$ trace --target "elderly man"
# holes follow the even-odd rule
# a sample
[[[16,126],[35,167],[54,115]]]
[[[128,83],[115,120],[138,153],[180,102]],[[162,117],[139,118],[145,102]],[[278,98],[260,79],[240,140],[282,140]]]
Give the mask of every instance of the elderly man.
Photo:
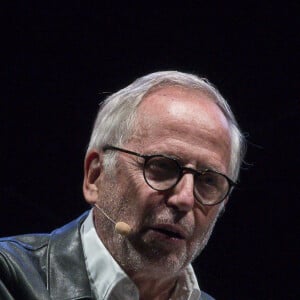
[[[99,111],[85,158],[83,191],[86,201],[91,204],[92,210],[71,223],[49,234],[35,234],[2,239],[0,245],[0,299],[144,299],[213,299],[199,288],[191,263],[206,245],[220,212],[224,207],[237,179],[243,155],[244,144],[243,137],[228,104],[210,83],[193,75],[171,71],[154,73],[141,78],[106,99]]]

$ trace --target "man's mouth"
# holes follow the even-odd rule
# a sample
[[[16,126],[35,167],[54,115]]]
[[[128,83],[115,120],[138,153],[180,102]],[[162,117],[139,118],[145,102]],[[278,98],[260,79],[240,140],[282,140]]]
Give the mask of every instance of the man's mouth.
[[[178,225],[162,224],[157,224],[149,229],[155,232],[168,238],[177,239],[184,240],[187,236],[186,232],[179,226]]]
[[[171,238],[182,239],[183,239],[182,235],[180,233],[164,229],[160,228],[157,228],[153,229],[153,230],[161,233]]]

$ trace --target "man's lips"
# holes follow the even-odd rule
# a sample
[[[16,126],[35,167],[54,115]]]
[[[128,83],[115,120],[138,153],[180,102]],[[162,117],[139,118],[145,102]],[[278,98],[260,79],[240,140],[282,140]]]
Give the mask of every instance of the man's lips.
[[[167,224],[157,224],[150,227],[148,228],[151,230],[158,232],[167,236],[171,238],[182,239],[186,239],[188,235],[186,231],[180,226],[179,225]]]

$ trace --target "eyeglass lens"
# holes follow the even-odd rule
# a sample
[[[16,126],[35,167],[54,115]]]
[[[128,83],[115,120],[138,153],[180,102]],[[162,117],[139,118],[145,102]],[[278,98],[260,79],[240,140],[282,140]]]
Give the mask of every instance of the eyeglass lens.
[[[144,174],[146,182],[153,188],[161,191],[169,189],[175,186],[182,174],[182,169],[175,160],[160,156],[155,156],[148,159],[145,163]],[[226,178],[220,174],[216,173],[212,171],[207,171],[202,173],[196,173],[194,177],[194,192],[197,199],[203,203],[208,204],[214,204],[218,202],[223,200],[227,193],[229,188],[228,182]]]

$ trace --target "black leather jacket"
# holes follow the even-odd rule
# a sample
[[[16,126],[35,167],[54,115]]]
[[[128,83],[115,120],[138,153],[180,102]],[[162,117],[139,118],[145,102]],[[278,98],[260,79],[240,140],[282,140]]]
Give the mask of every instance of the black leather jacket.
[[[85,299],[93,299],[90,285],[86,269],[80,235],[80,226],[85,219],[88,211],[76,220],[56,230],[49,234],[33,234],[4,238],[0,239],[0,300],[9,300],[14,299],[27,300],[39,300],[54,299],[58,300]],[[201,300],[212,300],[214,299],[202,292]]]

